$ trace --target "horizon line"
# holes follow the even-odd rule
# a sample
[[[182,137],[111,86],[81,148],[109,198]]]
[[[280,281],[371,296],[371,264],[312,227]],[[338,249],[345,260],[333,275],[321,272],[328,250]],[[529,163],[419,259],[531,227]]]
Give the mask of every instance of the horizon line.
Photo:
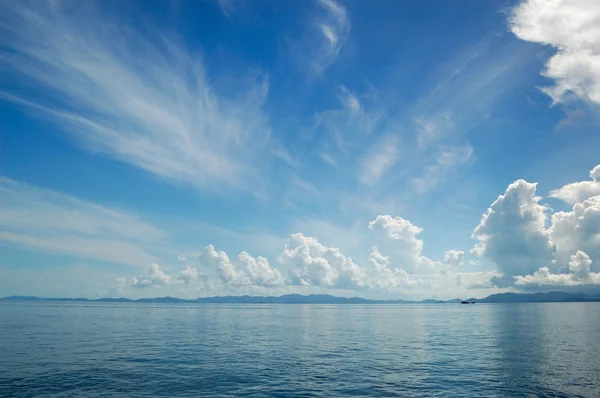
[[[318,297],[328,298],[329,300],[346,301],[358,300],[364,303],[381,303],[398,304],[403,303],[408,304],[412,303],[416,304],[423,303],[446,303],[467,302],[487,300],[491,297],[498,297],[515,295],[525,297],[544,295],[560,294],[575,298],[579,297],[585,299],[600,300],[600,294],[592,295],[579,292],[575,293],[560,291],[549,291],[547,292],[537,292],[529,293],[509,292],[492,294],[485,297],[479,298],[472,297],[465,299],[460,298],[444,299],[438,299],[428,298],[419,300],[411,299],[372,299],[355,296],[351,297],[336,296],[329,294],[310,294],[306,295],[295,293],[290,293],[277,296],[243,295],[234,295],[210,296],[191,298],[185,298],[169,296],[153,297],[130,298],[124,297],[101,297],[97,298],[77,297],[49,297],[25,295],[15,295],[0,297],[0,301],[112,301],[149,302],[156,300],[175,300],[181,302],[189,302],[191,303],[206,300],[229,299],[250,299],[261,300],[259,299],[272,300],[290,297],[304,298],[308,299]],[[276,302],[272,304],[286,304]]]

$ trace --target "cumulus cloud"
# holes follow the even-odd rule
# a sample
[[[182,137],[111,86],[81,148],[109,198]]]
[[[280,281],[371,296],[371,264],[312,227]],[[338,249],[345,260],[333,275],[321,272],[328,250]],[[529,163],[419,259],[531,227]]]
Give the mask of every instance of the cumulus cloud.
[[[571,183],[564,186],[559,189],[550,192],[550,197],[558,198],[572,205],[583,201],[597,195],[600,195],[600,164],[591,170],[590,173],[591,181],[584,181]]]
[[[422,232],[422,228],[414,225],[408,220],[401,217],[393,217],[389,215],[380,215],[374,220],[369,223],[369,228],[375,232],[376,236],[380,238],[379,243],[379,247],[384,249],[389,255],[393,264],[413,273],[424,274],[446,272],[448,267],[444,264],[430,259],[422,255],[423,245],[423,241],[417,236]]]
[[[198,271],[196,268],[186,264],[186,268],[179,273],[177,277],[177,278],[185,283],[193,283],[197,281],[199,276]]]
[[[373,268],[373,275],[371,285],[378,288],[388,289],[400,287],[414,287],[419,285],[420,281],[415,277],[408,274],[404,269],[391,266],[389,256],[382,255],[377,247],[373,247],[369,260]]]
[[[510,21],[511,29],[514,34],[522,40],[549,45],[557,49],[557,53],[548,60],[543,75],[554,80],[554,85],[542,89],[555,103],[562,102],[568,99],[569,95],[574,95],[600,105],[600,3],[596,0],[526,0],[514,9]]]
[[[237,261],[231,261],[225,251],[217,251],[213,245],[208,245],[204,250],[198,259],[200,268],[207,271],[209,277],[214,273],[221,282],[227,285],[234,286],[247,286],[251,285],[255,286],[272,287],[282,285],[285,281],[279,270],[270,267],[267,259],[263,257],[259,257],[255,258],[246,252],[242,252],[238,257]]]
[[[142,34],[131,27],[119,23],[89,3],[71,7],[61,2],[40,2],[25,1],[11,4],[2,1],[0,8],[4,17],[0,30],[6,50],[3,55],[3,73],[23,76],[33,84],[21,88],[19,96],[6,91],[0,97],[34,111],[57,125],[66,137],[82,148],[137,167],[167,181],[211,189],[223,186],[256,191],[261,171],[258,165],[270,134],[268,122],[261,109],[268,92],[268,78],[264,75],[240,78],[236,95],[225,95],[207,77],[199,56],[190,52],[183,43],[149,27]],[[39,96],[36,87],[45,94]]]
[[[569,273],[553,274],[548,267],[543,267],[536,271],[531,275],[519,276],[515,276],[515,285],[535,285],[540,286],[547,285],[558,286],[562,285],[567,286],[573,286],[591,284],[600,284],[600,273],[590,272],[590,266],[592,262],[587,254],[582,251],[577,251],[571,258],[569,265]]]
[[[150,264],[144,271],[139,278],[132,278],[130,281],[130,285],[136,287],[157,286],[161,286],[166,285],[171,283],[171,277],[165,274],[160,268],[158,264]]]
[[[600,195],[593,196],[573,205],[572,210],[555,212],[540,202],[542,198],[537,195],[537,184],[518,179],[509,185],[504,193],[495,200],[483,215],[472,236],[477,242],[471,253],[486,257],[495,264],[496,269],[477,272],[460,272],[466,252],[455,249],[444,251],[443,261],[437,261],[423,255],[424,242],[420,237],[423,229],[405,218],[379,215],[368,224],[375,243],[365,263],[356,262],[337,247],[327,246],[314,237],[298,233],[289,236],[277,260],[287,278],[264,257],[254,257],[243,251],[234,261],[223,251],[218,251],[211,245],[207,246],[199,257],[196,267],[188,266],[177,274],[167,274],[153,263],[139,277],[121,280],[121,284],[135,287],[172,285],[178,283],[196,283],[205,289],[272,288],[311,286],[331,289],[401,291],[405,289],[418,289],[431,292],[454,288],[479,290],[502,287],[553,286],[575,286],[600,283]],[[318,235],[328,223],[314,223],[313,233]],[[362,236],[355,243],[361,245],[370,238]],[[597,167],[592,172],[592,178],[597,179]],[[478,261],[469,260],[470,265],[481,265]],[[310,224],[297,225],[305,230]],[[332,235],[339,237],[341,230]]]
[[[178,273],[168,274],[161,270],[158,264],[150,264],[140,276],[132,278],[119,278],[118,283],[120,287],[158,287],[179,284],[194,284],[203,287],[203,290],[212,290],[228,288],[253,287],[276,287],[285,284],[285,280],[279,270],[272,268],[266,258],[260,256],[255,258],[246,252],[241,252],[236,260],[232,261],[225,251],[217,251],[213,245],[208,245],[201,253],[196,264],[188,265]]]
[[[591,184],[573,183],[551,192],[551,196],[563,199],[568,202],[574,202],[571,211],[560,211],[552,213],[550,208],[540,203],[541,197],[536,195],[536,184],[520,180],[510,184],[505,193],[497,199],[483,216],[480,223],[475,229],[472,236],[479,241],[471,253],[485,256],[494,262],[503,277],[494,281],[498,286],[517,285],[576,285],[595,282],[595,273],[600,272],[600,195],[590,196],[595,194],[593,188],[600,172],[600,167],[595,167],[590,174],[592,178]]]
[[[416,277],[409,275],[406,271],[390,262],[390,258],[382,254],[377,247],[373,247],[368,264],[364,266],[357,265],[350,257],[343,254],[339,248],[323,246],[315,237],[308,237],[299,233],[291,235],[286,243],[285,249],[279,257],[279,262],[283,265],[289,267],[290,283],[294,285],[307,286],[311,285],[332,288],[352,290],[379,288],[383,289],[408,288],[417,286],[421,283]]]
[[[303,287],[317,287],[329,289],[401,292],[405,289],[421,289],[436,291],[446,288],[469,288],[482,289],[492,287],[488,280],[498,273],[459,273],[458,269],[464,258],[464,251],[446,250],[443,262],[434,261],[422,255],[423,243],[417,236],[423,230],[404,218],[380,215],[368,225],[373,232],[380,246],[373,246],[367,261],[360,265],[338,248],[324,245],[317,238],[298,233],[289,236],[277,260],[281,268],[286,270],[287,278],[283,276],[280,270],[271,266],[265,257],[254,257],[244,251],[235,259],[231,259],[225,251],[219,251],[212,245],[205,246],[194,265],[187,265],[179,272],[166,272],[153,262],[138,276],[131,278],[118,278],[119,288],[161,287],[186,284],[193,285],[199,291],[222,291],[262,289],[295,289]]]
[[[120,288],[131,287],[137,288],[154,287],[161,287],[172,284],[181,283],[194,283],[198,278],[198,269],[188,266],[178,274],[174,275],[169,275],[160,269],[160,265],[154,263],[147,266],[143,272],[137,277],[133,277],[129,279],[122,277],[117,279],[117,282]]]
[[[544,205],[540,204],[541,197],[536,195],[536,184],[527,182],[523,180],[517,180],[508,186],[505,193],[499,196],[483,215],[479,224],[475,229],[472,235],[478,242],[473,250],[474,254],[483,255],[492,260],[504,276],[504,281],[497,280],[499,284],[512,284],[512,277],[526,273],[531,273],[538,269],[540,265],[551,263],[554,248],[548,233],[545,229],[545,225],[549,209]]]
[[[588,254],[594,262],[594,271],[600,272],[600,232],[600,195],[589,198],[581,203],[576,203],[570,212],[557,212],[552,215],[551,225],[548,229],[548,234],[556,248],[556,260],[559,266],[565,266],[568,261],[569,256],[577,250],[581,250]]]
[[[345,289],[358,289],[367,287],[366,273],[363,269],[353,262],[351,258],[344,255],[339,249],[323,246],[315,237],[307,237],[300,233],[290,235],[286,242],[284,250],[279,257],[279,263],[289,267],[289,275],[292,284],[301,285],[313,285],[327,287],[337,287]]]
[[[207,269],[216,271],[217,276],[223,283],[233,285],[249,285],[250,283],[249,279],[242,271],[237,269],[236,265],[232,263],[225,251],[217,251],[213,245],[208,245],[204,250],[198,259],[201,269]]]
[[[453,250],[449,250],[444,253],[444,263],[450,266],[450,267],[457,268],[463,264],[464,252],[465,251],[461,251],[452,249]]]
[[[502,274],[494,270],[491,271],[478,272],[464,273],[458,273],[456,276],[456,281],[458,286],[467,289],[487,289],[495,287],[494,281],[503,276]]]
[[[420,255],[423,247],[423,241],[416,236],[422,232],[422,228],[414,225],[408,220],[398,217],[393,217],[389,215],[380,215],[374,220],[369,223],[369,228],[378,235],[394,243],[398,248],[407,253],[412,257]]]
[[[255,258],[246,252],[242,252],[239,256],[238,259],[253,285],[268,287],[272,287],[281,285],[284,283],[284,279],[279,270],[271,268],[266,258],[260,256]]]

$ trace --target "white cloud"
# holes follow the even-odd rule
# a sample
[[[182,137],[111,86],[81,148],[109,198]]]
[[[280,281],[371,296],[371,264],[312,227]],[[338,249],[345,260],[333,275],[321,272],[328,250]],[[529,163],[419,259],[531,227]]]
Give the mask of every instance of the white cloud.
[[[382,137],[367,151],[362,160],[360,168],[359,180],[366,186],[375,186],[381,179],[399,160],[400,152],[398,145],[398,136],[390,134]]]
[[[302,234],[292,234],[287,241],[285,249],[279,257],[279,262],[288,267],[290,275],[290,283],[294,285],[307,286],[313,285],[322,287],[351,290],[370,289],[382,289],[387,290],[401,288],[414,288],[420,285],[418,278],[410,275],[404,270],[390,263],[390,258],[382,254],[377,247],[373,247],[369,259],[368,266],[361,266],[357,264],[349,257],[344,255],[339,248],[323,246],[315,237],[307,237]]]
[[[514,277],[516,285],[570,285],[575,284],[570,275],[566,274],[552,274],[548,267],[541,267],[531,275],[519,276]]]
[[[338,88],[338,97],[340,101],[344,106],[350,113],[352,115],[357,115],[362,113],[362,107],[360,102],[356,95],[350,91],[344,86],[340,85]]]
[[[399,287],[417,287],[421,282],[415,277],[410,275],[402,268],[392,268],[390,262],[389,256],[382,255],[377,247],[373,247],[369,260],[373,268],[372,274],[373,274],[371,285],[376,288],[391,289]]]
[[[4,55],[5,70],[25,76],[32,84],[22,90],[21,98],[7,92],[0,97],[34,110],[58,125],[67,136],[80,147],[137,167],[168,181],[213,189],[223,186],[256,191],[260,177],[260,157],[270,134],[268,122],[260,109],[268,93],[268,79],[262,76],[237,82],[237,86],[248,88],[231,96],[222,95],[210,84],[200,58],[189,51],[184,44],[156,31],[153,40],[111,19],[98,10],[90,9],[89,3],[73,8],[57,2],[21,3],[1,6],[5,17],[0,29],[6,51]],[[43,96],[36,95],[31,87],[37,87],[44,92]],[[145,33],[153,34],[150,27]]]
[[[230,17],[234,9],[234,1],[232,0],[216,0],[217,5],[220,10],[226,17]]]
[[[462,251],[451,249],[453,250],[449,250],[444,253],[444,263],[450,266],[450,267],[457,268],[463,264],[464,255],[464,251]]]
[[[166,239],[166,234],[155,226],[140,219],[137,215],[121,210],[101,206],[94,203],[81,200],[69,195],[0,177],[0,239],[8,242],[35,250],[72,255],[79,257],[133,265],[147,264],[156,261],[156,257],[149,253],[148,247],[155,246]]]
[[[272,147],[271,151],[273,155],[289,165],[291,167],[295,169],[299,168],[300,164],[299,160],[295,158],[282,146],[277,146],[273,148]]]
[[[345,171],[356,166],[358,181],[367,186],[374,186],[399,161],[400,157],[399,139],[400,131],[399,125],[386,119],[387,110],[374,95],[365,94],[357,95],[343,86],[338,86],[338,99],[342,107],[327,109],[316,114],[315,124],[313,130],[313,139],[318,140],[318,149],[315,153],[321,160],[339,171]],[[359,98],[365,98],[362,102]]]
[[[560,211],[552,213],[549,221],[550,208],[539,203],[542,197],[536,196],[536,185],[522,180],[518,180],[509,185],[504,195],[500,195],[484,215],[480,223],[474,231],[472,236],[479,241],[471,253],[485,256],[494,262],[503,276],[502,280],[496,280],[495,283],[508,285],[514,282],[519,285],[537,284],[542,285],[576,285],[590,282],[583,276],[600,272],[600,195],[589,197],[593,192],[577,183],[567,185],[558,190],[552,191],[551,196],[558,197],[569,202],[582,201],[574,203],[571,211]],[[599,168],[593,168],[591,175],[595,182]]]
[[[590,272],[590,266],[592,262],[585,252],[577,251],[571,258],[569,265],[569,269],[570,273],[555,274],[551,273],[548,267],[543,267],[536,271],[531,275],[519,276],[515,276],[515,285],[533,285],[542,286],[546,285],[559,286],[573,286],[591,284],[600,284],[600,273],[596,273]]]
[[[283,289],[318,288],[396,293],[409,289],[415,294],[432,294],[438,298],[441,291],[480,294],[489,289],[501,287],[552,286],[573,286],[600,283],[600,270],[596,259],[600,257],[600,195],[592,197],[574,205],[571,212],[554,212],[548,220],[551,209],[540,203],[536,184],[519,179],[508,186],[504,194],[500,195],[485,213],[471,236],[478,241],[472,253],[488,257],[498,269],[478,272],[460,272],[465,253],[455,249],[447,250],[442,261],[433,260],[423,254],[424,242],[419,236],[423,230],[405,218],[379,214],[367,227],[375,233],[375,243],[367,261],[359,252],[360,247],[369,239],[357,230],[343,237],[343,232],[324,222],[307,221],[296,224],[299,229],[312,229],[315,234],[325,231],[331,245],[346,245],[357,257],[365,260],[363,266],[337,247],[325,245],[316,238],[299,233],[290,235],[277,261],[288,274],[288,280],[263,257],[253,257],[243,251],[234,262],[222,251],[216,251],[212,245],[207,247],[199,258],[198,270],[189,266],[183,271],[172,276],[162,273],[157,266],[152,266],[140,277],[127,283],[131,286],[161,286],[183,282],[196,283],[203,291],[236,289],[246,291],[254,287]],[[477,261],[468,261],[472,265],[479,265]]]
[[[367,287],[366,273],[363,269],[353,262],[351,258],[343,255],[339,249],[323,246],[316,238],[306,237],[300,233],[290,235],[285,245],[285,249],[279,257],[279,263],[289,267],[291,283],[297,285],[314,285],[326,287],[335,287],[345,289],[358,289]]]
[[[160,269],[159,265],[155,263],[152,263],[145,268],[143,272],[139,276],[128,279],[124,277],[117,278],[117,284],[120,289],[130,287],[138,288],[163,287],[167,285],[182,283],[187,284],[194,283],[198,278],[198,273],[197,269],[188,265],[187,267],[178,274],[174,275],[169,275]]]
[[[468,144],[461,146],[439,146],[437,155],[436,153],[433,163],[426,166],[425,167],[421,176],[412,179],[412,182],[417,192],[422,193],[432,188],[449,173],[454,169],[471,161],[473,157],[473,148]]]
[[[417,127],[416,131],[417,133],[417,148],[421,150],[425,149],[435,142],[438,141],[451,133],[455,127],[455,123],[450,112],[447,111],[427,117],[422,116],[416,117],[413,120]]]
[[[590,275],[590,266],[592,262],[589,257],[586,253],[578,250],[571,258],[571,262],[569,264],[569,268],[571,272],[577,279],[586,281]]]
[[[392,217],[389,215],[379,215],[377,218],[369,223],[369,228],[379,235],[392,242],[412,257],[419,256],[423,248],[423,241],[416,236],[422,232],[422,228],[414,225],[411,222],[400,217]]]
[[[440,146],[438,154],[436,158],[436,163],[433,167],[435,172],[439,169],[447,169],[459,164],[465,163],[470,160],[473,154],[473,148],[468,144],[461,146]]]
[[[135,287],[163,287],[169,285],[192,285],[198,291],[212,291],[216,290],[227,291],[252,288],[275,288],[285,284],[285,280],[279,270],[270,267],[268,260],[263,257],[253,257],[246,252],[241,252],[236,261],[232,261],[224,251],[217,251],[213,245],[208,245],[198,257],[198,262],[192,265],[188,264],[178,273],[167,273],[161,270],[158,264],[150,264],[140,276],[131,278],[118,278],[117,283],[120,288]]]
[[[389,215],[380,215],[374,220],[369,223],[369,227],[380,238],[378,242],[378,247],[383,248],[386,253],[390,256],[391,262],[394,266],[399,267],[413,273],[420,274],[432,274],[445,273],[448,267],[442,263],[432,260],[427,257],[422,255],[423,245],[423,241],[417,236],[422,232],[422,228],[414,225],[408,220],[398,217],[392,217]]]
[[[294,177],[292,180],[293,185],[306,193],[307,193],[314,196],[319,196],[320,194],[319,190],[311,183],[305,180],[298,177]]]
[[[523,180],[517,180],[508,186],[505,193],[499,196],[483,216],[480,223],[473,232],[472,237],[478,241],[473,253],[485,256],[494,262],[505,279],[497,283],[511,284],[513,276],[534,272],[541,265],[552,262],[553,245],[545,228],[549,208],[539,203],[542,197],[536,196],[536,184],[527,182]]]
[[[502,274],[494,270],[490,271],[481,272],[461,273],[456,274],[456,281],[458,286],[467,289],[489,289],[495,287],[494,281],[498,278],[502,276]]]
[[[250,281],[243,271],[239,270],[235,264],[230,260],[226,252],[222,251],[217,252],[213,245],[208,245],[198,259],[200,270],[206,270],[209,272],[216,271],[216,275],[223,283],[233,285],[249,285]]]
[[[600,165],[595,166],[590,172],[590,174],[591,178],[595,181],[600,181]]]
[[[338,169],[338,165],[336,159],[330,154],[324,151],[319,151],[318,155],[323,161],[332,167],[337,170]]]
[[[271,268],[266,258],[260,256],[255,258],[250,255],[246,252],[242,252],[238,258],[239,262],[243,265],[248,276],[253,285],[269,287],[278,286],[284,284],[284,279],[279,270]]]
[[[171,277],[165,274],[160,268],[158,264],[150,264],[144,271],[139,278],[132,278],[129,282],[130,285],[134,287],[142,287],[161,286],[166,285],[171,283]]]
[[[317,0],[317,3],[324,12],[313,22],[317,32],[317,39],[308,50],[308,54],[310,61],[309,66],[314,74],[321,75],[335,62],[348,37],[350,29],[350,22],[345,7],[333,0]]]
[[[259,257],[255,258],[246,252],[240,253],[236,262],[231,261],[228,256],[224,251],[216,251],[213,245],[208,245],[198,259],[199,263],[198,266],[204,273],[205,279],[209,279],[216,276],[223,284],[234,286],[247,286],[251,285],[255,286],[272,287],[283,285],[285,281],[279,270],[270,267],[267,259],[263,257]]]
[[[556,248],[556,259],[559,267],[565,267],[570,255],[576,251],[581,250],[588,254],[594,262],[595,266],[594,271],[600,272],[600,238],[600,195],[589,198],[581,203],[576,203],[573,207],[572,211],[566,212],[557,212],[552,215],[551,225],[548,229],[548,234]]]
[[[177,278],[185,283],[192,283],[196,282],[199,276],[198,271],[196,268],[186,264],[186,268],[179,273]]]
[[[556,198],[563,200],[571,205],[582,202],[587,199],[600,194],[600,164],[590,171],[591,181],[584,181],[568,184],[556,190],[550,191],[550,196]]]
[[[0,231],[0,240],[8,243],[14,246],[26,248],[35,251],[50,253],[61,254],[92,260],[96,260],[120,264],[138,266],[147,262],[156,260],[157,258],[144,249],[144,247],[134,243],[121,241],[107,236],[103,237],[93,237],[89,238],[67,233],[53,233],[45,234],[38,231],[34,231],[19,233]]]
[[[306,236],[313,236],[317,238],[322,245],[340,248],[345,253],[351,253],[351,257],[363,255],[361,250],[367,245],[366,241],[364,224],[358,222],[348,225],[337,225],[328,221],[317,219],[303,219],[296,221],[293,225],[292,230],[297,231],[301,231]]]
[[[543,75],[554,80],[554,85],[541,89],[552,98],[555,103],[566,101],[572,94],[600,105],[600,3],[596,0],[526,0],[514,9],[510,20],[512,32],[522,40],[549,45],[557,49],[557,53],[548,60]]]

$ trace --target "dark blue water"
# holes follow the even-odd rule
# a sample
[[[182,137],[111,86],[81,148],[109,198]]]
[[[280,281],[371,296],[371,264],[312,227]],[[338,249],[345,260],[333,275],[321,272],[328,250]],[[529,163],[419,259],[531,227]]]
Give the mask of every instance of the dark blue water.
[[[0,397],[164,396],[329,397],[345,396],[366,397],[419,396],[466,397],[575,396],[600,397],[600,303],[435,305],[189,305],[51,303],[1,302],[0,307]]]

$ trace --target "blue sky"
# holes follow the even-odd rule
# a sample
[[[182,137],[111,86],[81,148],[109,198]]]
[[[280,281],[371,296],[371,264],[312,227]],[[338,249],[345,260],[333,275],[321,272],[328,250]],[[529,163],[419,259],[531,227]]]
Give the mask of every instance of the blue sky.
[[[219,1],[195,2],[0,2],[2,68],[0,77],[0,295],[20,294],[74,296],[206,296],[224,294],[280,294],[289,292],[407,298],[484,296],[495,292],[561,289],[589,289],[600,283],[600,137],[598,133],[600,97],[600,5],[584,0],[488,2],[459,1],[291,2]]]

